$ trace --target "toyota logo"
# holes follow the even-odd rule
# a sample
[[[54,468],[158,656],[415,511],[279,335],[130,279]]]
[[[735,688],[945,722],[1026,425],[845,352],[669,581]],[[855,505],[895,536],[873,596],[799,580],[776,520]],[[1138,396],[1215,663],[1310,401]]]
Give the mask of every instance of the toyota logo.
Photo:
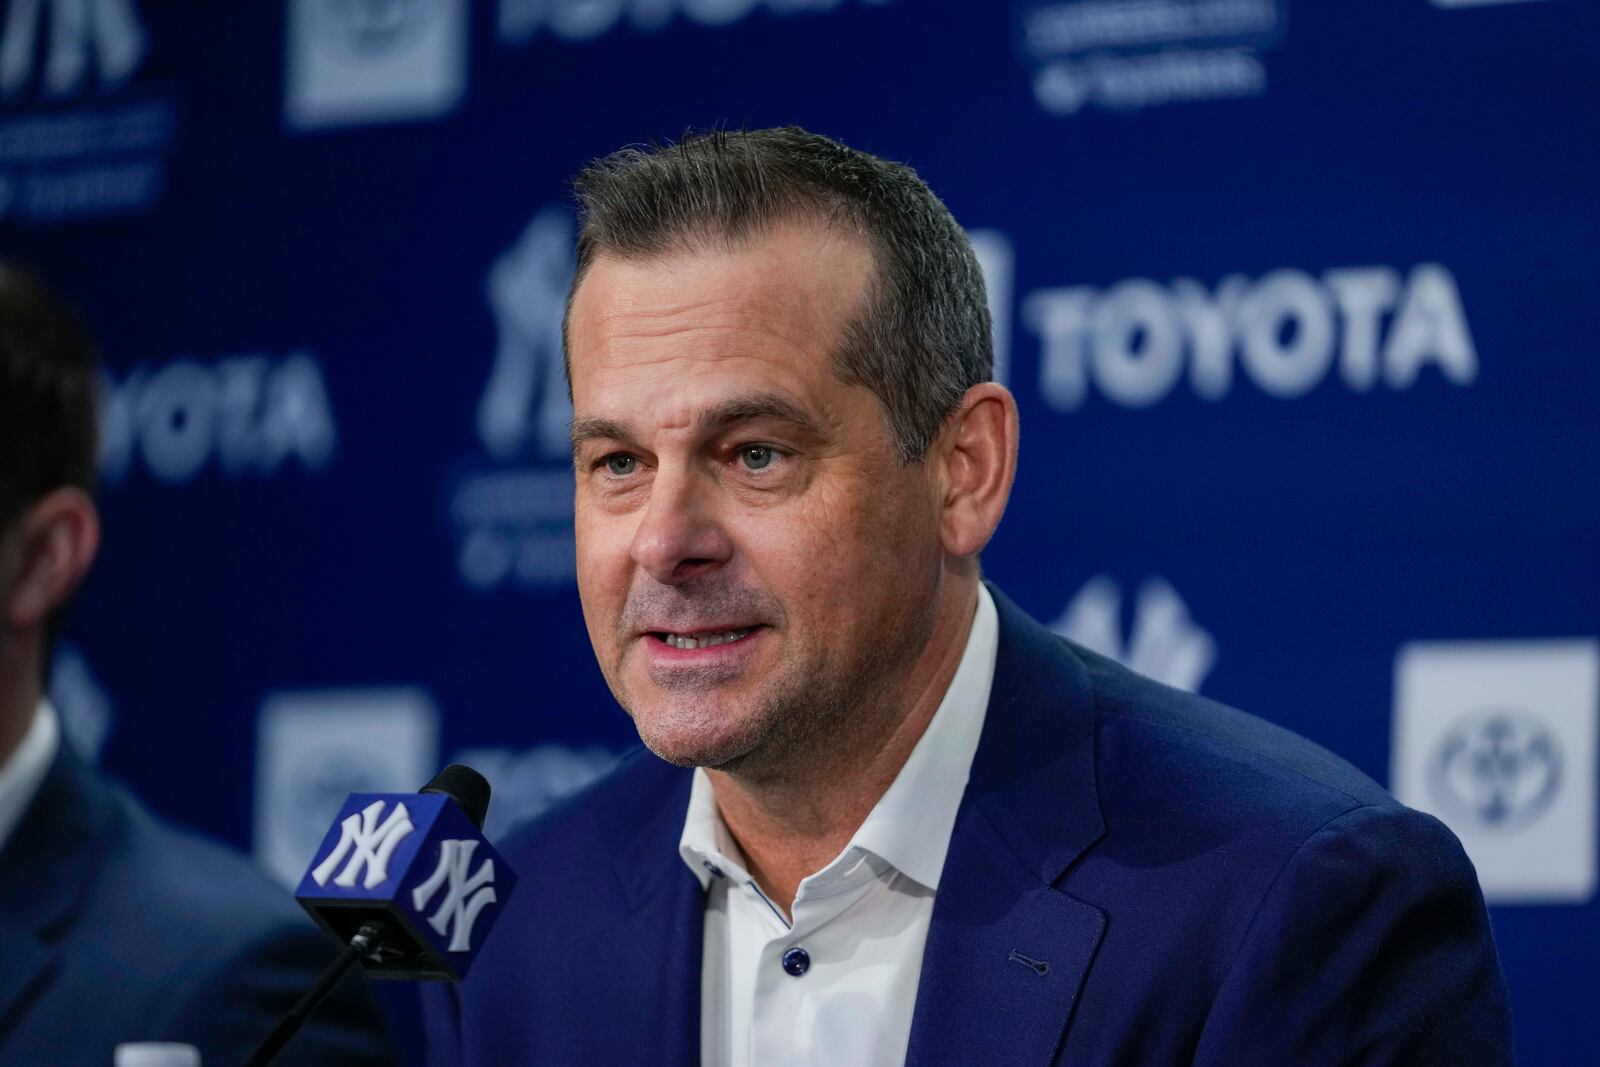
[[[1512,830],[1532,823],[1549,808],[1561,785],[1563,765],[1561,749],[1554,735],[1535,716],[1517,711],[1495,710],[1467,717],[1445,734],[1428,767],[1428,786],[1440,805],[1488,830]]]

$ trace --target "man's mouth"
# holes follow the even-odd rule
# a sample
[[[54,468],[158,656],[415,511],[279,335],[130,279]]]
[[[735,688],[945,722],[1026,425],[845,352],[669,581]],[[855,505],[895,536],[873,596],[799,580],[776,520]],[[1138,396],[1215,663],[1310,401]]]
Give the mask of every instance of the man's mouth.
[[[742,639],[755,631],[756,627],[742,628],[716,632],[704,632],[688,634],[656,631],[649,635],[671,647],[681,649],[690,649],[705,648],[729,643]]]

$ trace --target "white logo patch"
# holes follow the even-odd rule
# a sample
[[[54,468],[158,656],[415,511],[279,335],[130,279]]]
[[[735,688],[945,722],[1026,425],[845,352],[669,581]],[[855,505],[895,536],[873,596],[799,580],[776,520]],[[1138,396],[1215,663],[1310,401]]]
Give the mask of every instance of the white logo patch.
[[[1002,231],[991,229],[969,230],[968,237],[984,278],[988,307],[991,318],[994,359],[993,380],[1003,384],[1009,380],[1010,342],[1015,262],[1015,250],[1010,238]]]
[[[108,485],[120,484],[140,465],[159,482],[176,485],[193,480],[213,459],[227,478],[275,475],[292,460],[315,472],[331,464],[337,450],[338,434],[327,386],[318,361],[311,353],[295,351],[280,359],[260,354],[239,355],[208,363],[184,358],[158,367],[136,366],[118,381],[108,374],[102,375],[102,412],[101,471]]]
[[[179,109],[170,89],[148,82],[128,93],[151,50],[151,36],[133,0],[11,0],[0,5],[0,99],[8,112],[0,118],[0,218],[32,226],[49,226],[78,220],[140,213],[154,206],[164,189],[168,156],[176,137]]]
[[[485,297],[495,320],[497,337],[492,363],[474,413],[475,427],[491,465],[477,463],[457,480],[451,492],[450,519],[458,534],[457,569],[463,581],[473,589],[490,590],[506,585],[545,588],[565,586],[575,580],[576,564],[573,531],[573,498],[569,430],[571,411],[564,375],[561,334],[566,294],[574,272],[574,220],[569,210],[552,204],[537,212],[512,245],[492,262],[485,279]]]
[[[1396,663],[1396,697],[1391,774],[1393,792],[1403,803],[1438,816],[1456,833],[1475,867],[1486,897],[1492,903],[1583,903],[1593,896],[1597,882],[1596,829],[1597,813],[1596,758],[1597,712],[1600,708],[1600,643],[1590,639],[1412,643],[1401,650]]]
[[[481,912],[498,898],[492,885],[495,876],[492,859],[485,859],[476,872],[469,876],[470,863],[479,843],[472,839],[450,839],[442,841],[438,865],[430,877],[412,891],[412,902],[415,909],[422,911],[443,886],[447,888],[438,908],[428,920],[430,926],[440,935],[450,934],[449,952],[467,952],[471,946],[471,932]]]
[[[574,221],[568,210],[549,206],[536,214],[514,245],[495,261],[486,279],[486,294],[497,326],[497,344],[492,366],[477,412],[477,430],[485,449],[497,459],[513,459],[531,442],[548,458],[565,460],[569,454],[570,402],[567,395],[562,354],[562,327],[567,291],[574,275]]]
[[[429,777],[438,766],[438,710],[430,694],[419,688],[397,688],[281,691],[267,694],[261,706],[257,736],[253,841],[255,859],[287,887],[296,886],[322,846],[323,831],[353,793],[404,793]]]
[[[382,823],[377,822],[386,805],[379,799],[357,813],[353,813],[340,823],[341,837],[336,846],[312,872],[313,879],[320,886],[326,886],[331,876],[335,885],[345,888],[352,888],[364,872],[363,889],[372,889],[388,879],[388,864],[400,842],[415,829],[404,803],[398,803]],[[336,878],[333,872],[348,855],[348,861]]]
[[[1131,635],[1124,644],[1121,631],[1123,597],[1120,587],[1110,576],[1100,574],[1086,583],[1051,626],[1053,631],[1159,682],[1196,693],[1216,661],[1216,644],[1211,635],[1193,621],[1184,602],[1170,584],[1160,577],[1151,577],[1142,584],[1135,599]]]
[[[1381,384],[1394,391],[1410,389],[1430,365],[1452,385],[1467,387],[1477,379],[1478,357],[1453,275],[1441,264],[1423,263],[1404,276],[1390,267],[1370,267],[1330,270],[1318,278],[1297,269],[1276,270],[1256,280],[1236,275],[1225,278],[1213,288],[1186,277],[1165,284],[1144,278],[1126,279],[1103,290],[1085,286],[1037,290],[1023,300],[1023,320],[1040,337],[1039,391],[1046,403],[1063,413],[1078,410],[1093,388],[1121,408],[1144,408],[1168,398],[1187,376],[1190,388],[1205,401],[1221,400],[1232,391],[1238,371],[1266,395],[1287,399],[1301,397],[1335,375],[1350,391],[1367,392]]]
[[[461,101],[467,89],[468,7],[466,0],[290,0],[286,35],[285,119],[291,129],[302,130],[432,118],[448,113]]]
[[[74,94],[86,85],[93,60],[101,89],[112,89],[122,84],[138,69],[147,49],[146,33],[130,0],[49,0],[49,35],[40,84],[45,96],[58,98]],[[13,97],[29,83],[33,73],[33,60],[46,0],[11,0],[0,35],[0,97]]]

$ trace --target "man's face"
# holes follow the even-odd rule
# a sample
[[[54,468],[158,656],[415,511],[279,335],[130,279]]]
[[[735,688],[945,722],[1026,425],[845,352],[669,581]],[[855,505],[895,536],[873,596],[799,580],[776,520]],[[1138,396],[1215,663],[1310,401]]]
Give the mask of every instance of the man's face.
[[[574,298],[569,326],[574,422],[578,578],[586,624],[602,670],[648,746],[665,759],[685,765],[760,767],[849,734],[852,717],[903,703],[908,673],[932,630],[941,564],[938,490],[924,464],[900,465],[884,408],[868,389],[839,381],[832,361],[843,327],[862,306],[873,265],[859,241],[798,222],[756,237],[733,250],[687,251],[649,259],[596,258]]]

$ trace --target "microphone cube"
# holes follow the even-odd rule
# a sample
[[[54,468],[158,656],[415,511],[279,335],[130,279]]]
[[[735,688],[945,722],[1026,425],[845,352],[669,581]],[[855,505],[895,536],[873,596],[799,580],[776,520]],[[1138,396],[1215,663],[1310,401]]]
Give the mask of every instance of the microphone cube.
[[[413,793],[392,794],[360,793],[349,796],[296,890],[296,898],[325,930],[346,945],[365,923],[378,917],[387,920],[390,931],[377,958],[363,958],[366,969],[375,978],[458,980],[464,977],[515,886],[516,876],[460,807],[446,795]]]

